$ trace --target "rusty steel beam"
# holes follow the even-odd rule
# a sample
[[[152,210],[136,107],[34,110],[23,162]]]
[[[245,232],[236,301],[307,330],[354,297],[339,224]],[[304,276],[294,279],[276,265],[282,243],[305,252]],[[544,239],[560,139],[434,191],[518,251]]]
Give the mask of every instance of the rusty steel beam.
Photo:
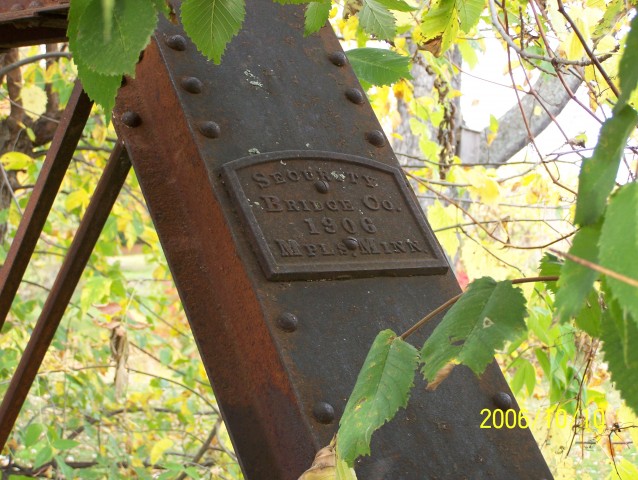
[[[0,406],[0,451],[4,447],[30,389],[74,291],[106,221],[130,170],[130,163],[127,152],[118,141],[104,170],[49,294],[29,341]]]
[[[69,0],[0,0],[0,48],[11,48],[35,44],[62,42],[66,41],[66,31]]]
[[[449,269],[411,190],[334,33],[327,26],[316,35],[303,37],[304,8],[278,5],[269,0],[250,0],[242,32],[230,44],[220,66],[204,60],[179,26],[163,19],[134,76],[120,91],[113,119],[118,135],[126,144],[206,368],[247,480],[295,480],[310,464],[315,452],[331,440],[359,370],[375,334],[388,327],[399,333],[460,291]],[[372,455],[357,464],[358,477],[366,480],[444,478],[550,479],[550,473],[529,430],[481,429],[482,409],[518,408],[495,362],[480,379],[461,366],[434,392],[429,392],[419,377],[408,407],[372,437]],[[410,338],[419,346],[432,327]]]
[[[55,134],[30,198],[4,263],[0,269],[0,330],[1,330],[45,223],[91,110],[93,103],[82,89],[81,83],[77,81]]]

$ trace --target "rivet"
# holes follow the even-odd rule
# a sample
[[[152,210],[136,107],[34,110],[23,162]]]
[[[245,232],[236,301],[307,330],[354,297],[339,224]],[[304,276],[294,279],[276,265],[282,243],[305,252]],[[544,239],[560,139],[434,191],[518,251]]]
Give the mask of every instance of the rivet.
[[[186,48],[186,40],[183,36],[179,35],[175,35],[168,37],[165,41],[166,45],[170,48],[177,51],[184,51]]]
[[[315,187],[318,192],[324,194],[328,192],[329,190],[329,185],[326,181],[322,180],[317,180],[314,184]]]
[[[131,128],[137,127],[141,125],[142,121],[141,117],[135,112],[131,111],[127,111],[122,114],[121,119],[122,123],[127,126]]]
[[[203,88],[203,84],[198,78],[194,77],[184,77],[181,81],[181,85],[183,89],[190,93],[197,94],[201,93]]]
[[[220,136],[221,132],[220,126],[216,122],[210,121],[206,121],[199,124],[199,130],[201,134],[207,137],[212,138],[217,138]]]
[[[369,132],[365,135],[368,142],[374,146],[380,148],[385,146],[386,142],[385,137],[381,131],[377,130],[374,130]]]
[[[346,247],[350,250],[356,250],[358,247],[358,241],[356,238],[352,237],[347,237],[343,242]]]
[[[23,6],[20,4],[16,4],[18,3],[14,4],[10,7],[10,11],[19,11],[23,10]]]
[[[513,404],[512,399],[510,395],[504,392],[498,392],[493,398],[494,403],[499,409],[503,410],[507,410],[511,408]]]
[[[351,102],[359,105],[364,103],[365,101],[365,97],[361,90],[354,88],[350,88],[346,90],[345,95]]]
[[[27,8],[29,9],[33,9],[38,8],[43,6],[43,3],[40,1],[35,0],[30,3],[29,4]]]
[[[333,52],[328,57],[331,62],[335,65],[341,67],[346,65],[347,63],[347,59],[346,55],[342,52]]]
[[[297,316],[293,314],[288,312],[283,312],[277,319],[277,324],[281,330],[288,332],[292,332],[296,330],[298,325],[298,320]]]
[[[329,424],[333,422],[334,418],[334,408],[329,404],[325,402],[317,402],[313,408],[313,415],[318,422],[325,424]]]

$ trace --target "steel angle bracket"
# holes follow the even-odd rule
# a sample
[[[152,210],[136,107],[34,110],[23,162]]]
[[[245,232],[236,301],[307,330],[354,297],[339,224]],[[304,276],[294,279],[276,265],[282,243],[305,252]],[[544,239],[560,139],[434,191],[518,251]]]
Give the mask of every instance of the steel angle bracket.
[[[460,291],[416,203],[376,118],[333,32],[326,26],[316,35],[303,37],[304,7],[278,5],[269,0],[248,1],[243,31],[230,43],[220,66],[204,60],[179,26],[163,20],[138,66],[136,76],[121,89],[113,119],[119,137],[125,142],[161,241],[197,343],[246,477],[252,480],[295,480],[310,464],[316,451],[332,439],[361,365],[376,334],[387,327],[399,333]],[[419,376],[409,406],[372,437],[372,454],[357,465],[358,478],[403,480],[482,478],[548,478],[552,477],[528,429],[480,429],[485,410],[497,408],[495,401],[511,394],[495,363],[479,380],[460,367],[434,392],[428,392]],[[410,337],[419,346],[429,331]],[[513,398],[510,403],[501,408],[518,409]]]

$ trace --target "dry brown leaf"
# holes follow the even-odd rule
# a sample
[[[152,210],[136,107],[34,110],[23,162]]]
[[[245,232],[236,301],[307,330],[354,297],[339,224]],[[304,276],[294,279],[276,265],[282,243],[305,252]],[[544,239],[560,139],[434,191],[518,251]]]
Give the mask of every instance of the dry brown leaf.
[[[438,371],[435,377],[432,381],[427,384],[426,390],[430,391],[434,391],[441,383],[444,380],[448,377],[454,368],[458,364],[450,362],[443,367]]]

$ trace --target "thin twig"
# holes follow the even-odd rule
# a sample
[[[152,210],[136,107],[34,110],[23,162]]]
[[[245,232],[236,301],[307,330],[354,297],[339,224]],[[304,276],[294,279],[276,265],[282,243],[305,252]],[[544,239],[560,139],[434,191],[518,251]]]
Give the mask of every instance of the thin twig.
[[[586,267],[615,279],[632,286],[638,288],[638,280],[632,278],[582,258],[571,254],[553,249],[548,249],[553,253],[568,260]]]

